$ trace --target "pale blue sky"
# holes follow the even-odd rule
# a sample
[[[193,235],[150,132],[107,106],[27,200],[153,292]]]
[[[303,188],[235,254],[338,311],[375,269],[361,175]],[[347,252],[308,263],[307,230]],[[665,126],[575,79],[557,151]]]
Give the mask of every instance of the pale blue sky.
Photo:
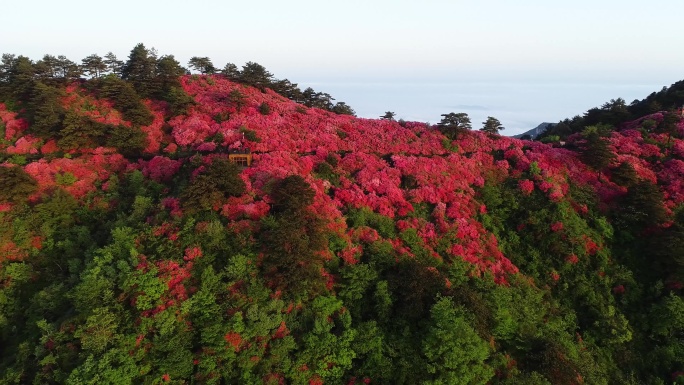
[[[313,84],[352,105],[362,115],[372,116],[396,107],[383,102],[382,94],[373,99],[354,93],[368,91],[364,86],[342,97],[324,85],[339,89],[346,84],[365,84],[372,80],[386,85],[411,83],[424,86],[448,81],[458,87],[464,83],[496,83],[593,84],[638,85],[659,88],[684,78],[684,0],[577,0],[566,2],[534,0],[423,1],[353,0],[334,2],[321,0],[201,1],[129,1],[96,2],[80,0],[48,1],[41,0],[3,3],[0,21],[0,51],[25,55],[38,60],[44,53],[63,54],[76,61],[92,53],[114,52],[123,60],[138,41],[157,49],[160,54],[174,54],[184,65],[191,56],[209,56],[219,68],[229,61],[240,65],[247,61],[259,62],[280,78],[286,78],[301,84]],[[437,121],[440,116],[431,117],[424,111],[396,111],[399,116],[413,116]],[[479,104],[462,102],[469,95],[462,95],[459,100],[438,100],[440,106]],[[409,109],[421,95],[407,95],[400,104],[402,109]],[[579,90],[576,98],[586,97],[587,102],[597,93],[588,89],[585,96]],[[403,90],[394,88],[386,101],[395,100]],[[617,88],[613,97],[634,98],[623,93]],[[552,87],[546,87],[550,96],[554,91]],[[485,105],[493,115],[497,110]]]

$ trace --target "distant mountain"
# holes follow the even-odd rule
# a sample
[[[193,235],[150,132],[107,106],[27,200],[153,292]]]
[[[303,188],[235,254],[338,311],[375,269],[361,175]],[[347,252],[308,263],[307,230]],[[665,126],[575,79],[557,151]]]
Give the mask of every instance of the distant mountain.
[[[534,139],[540,134],[546,130],[549,126],[555,124],[553,123],[547,122],[543,122],[534,128],[523,133],[511,137],[519,139],[527,135],[532,139]]]

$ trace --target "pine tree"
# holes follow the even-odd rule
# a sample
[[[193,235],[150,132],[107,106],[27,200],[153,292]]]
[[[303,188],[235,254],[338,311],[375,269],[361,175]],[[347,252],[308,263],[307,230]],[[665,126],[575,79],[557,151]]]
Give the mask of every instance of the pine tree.
[[[393,121],[396,115],[395,113],[390,111],[386,111],[385,114],[380,117],[381,119]]]
[[[609,141],[605,137],[601,136],[599,127],[592,126],[587,128],[583,133],[585,140],[585,142],[581,149],[581,157],[584,163],[585,163],[597,172],[600,178],[604,169],[616,158],[615,154],[610,147]]]
[[[348,115],[355,116],[355,112],[353,108],[348,105],[344,102],[338,102],[332,107],[331,111],[334,113],[341,115]]]
[[[103,61],[106,66],[106,70],[110,73],[115,75],[120,76],[124,65],[123,61],[117,59],[116,54],[115,56],[112,52],[108,52],[105,56]]]
[[[641,230],[645,228],[655,226],[665,221],[667,217],[664,205],[663,204],[664,200],[663,195],[658,186],[646,180],[642,180],[628,188],[628,193],[616,201],[614,215],[616,225],[626,229],[630,229]]]
[[[208,57],[200,57],[194,56],[189,60],[188,64],[189,66],[202,74],[212,74],[216,72],[216,69],[211,61]]]
[[[61,127],[65,112],[60,99],[64,93],[58,88],[52,87],[39,82],[34,85],[31,101],[25,110],[25,115],[31,123],[30,130],[39,137],[48,138],[55,135]]]
[[[152,80],[155,76],[157,60],[156,55],[153,50],[148,50],[141,42],[132,49],[128,60],[123,66],[121,74],[122,79],[129,81],[141,97],[147,97],[151,95],[153,90],[151,86]]]
[[[324,223],[308,208],[313,202],[315,192],[305,180],[300,175],[292,175],[276,182],[272,187],[271,197],[272,201],[271,215],[263,220],[259,239],[265,250],[262,266],[266,275],[273,281],[278,289],[286,290],[295,297],[308,297],[316,295],[324,290],[324,280],[320,272],[322,268],[322,258],[319,252],[324,249],[327,244],[327,238],[324,231]]]
[[[256,87],[263,91],[265,88],[270,86],[273,80],[273,74],[266,70],[266,68],[259,64],[254,62],[247,62],[243,67],[240,76],[240,80],[246,84]]]
[[[235,81],[240,79],[241,75],[241,74],[238,68],[235,64],[231,63],[227,63],[223,69],[221,71],[222,74],[226,76],[229,80],[231,80]]]
[[[156,66],[154,84],[152,88],[153,96],[157,98],[171,102],[176,96],[172,90],[181,87],[179,77],[186,73],[186,69],[182,67],[172,54],[163,56],[157,61]]]
[[[483,122],[483,127],[479,130],[490,134],[498,134],[501,130],[505,129],[499,120],[493,117],[489,116],[485,122]]]
[[[82,71],[80,67],[74,62],[69,59],[63,55],[57,56],[57,76],[67,81],[78,79],[82,75]]]
[[[53,79],[57,77],[58,65],[58,59],[52,55],[46,54],[42,59],[35,63],[34,68],[35,74],[38,79],[43,80]]]
[[[466,113],[450,113],[446,114],[442,114],[442,120],[437,125],[442,133],[448,138],[453,140],[458,137],[458,135],[468,130],[472,129],[471,121],[469,117]]]
[[[0,191],[0,202],[20,203],[27,199],[29,196],[37,190],[37,182],[19,166],[13,166],[11,167],[0,167],[0,185],[4,187]]]
[[[96,78],[99,78],[107,69],[107,65],[103,59],[103,58],[96,54],[92,54],[83,59],[81,67],[84,73],[89,76]]]

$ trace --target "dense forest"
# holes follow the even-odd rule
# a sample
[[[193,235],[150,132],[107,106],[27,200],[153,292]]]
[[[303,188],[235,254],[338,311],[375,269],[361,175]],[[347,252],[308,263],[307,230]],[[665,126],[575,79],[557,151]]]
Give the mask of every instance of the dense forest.
[[[564,138],[564,146],[498,136],[500,122],[489,119],[475,132],[466,113],[446,113],[438,125],[398,121],[390,111],[381,119],[358,119],[345,103],[332,104],[331,96],[276,79],[260,65],[248,62],[241,71],[231,64],[219,72],[205,56],[190,60],[191,74],[171,56],[161,56],[139,44],[124,63],[111,54],[89,56],[78,65],[61,56],[34,61],[24,56],[4,55],[0,75],[0,384],[522,384],[684,384],[684,121],[677,111],[652,107],[630,112],[629,121],[589,123]],[[235,152],[252,156],[248,167],[230,161]]]

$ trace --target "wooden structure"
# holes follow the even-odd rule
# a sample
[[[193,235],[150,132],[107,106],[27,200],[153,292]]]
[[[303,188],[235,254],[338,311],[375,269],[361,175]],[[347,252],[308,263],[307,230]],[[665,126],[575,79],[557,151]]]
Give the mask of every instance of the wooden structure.
[[[249,167],[252,162],[252,155],[250,149],[243,147],[229,151],[228,156],[230,161],[240,166],[245,167]]]

